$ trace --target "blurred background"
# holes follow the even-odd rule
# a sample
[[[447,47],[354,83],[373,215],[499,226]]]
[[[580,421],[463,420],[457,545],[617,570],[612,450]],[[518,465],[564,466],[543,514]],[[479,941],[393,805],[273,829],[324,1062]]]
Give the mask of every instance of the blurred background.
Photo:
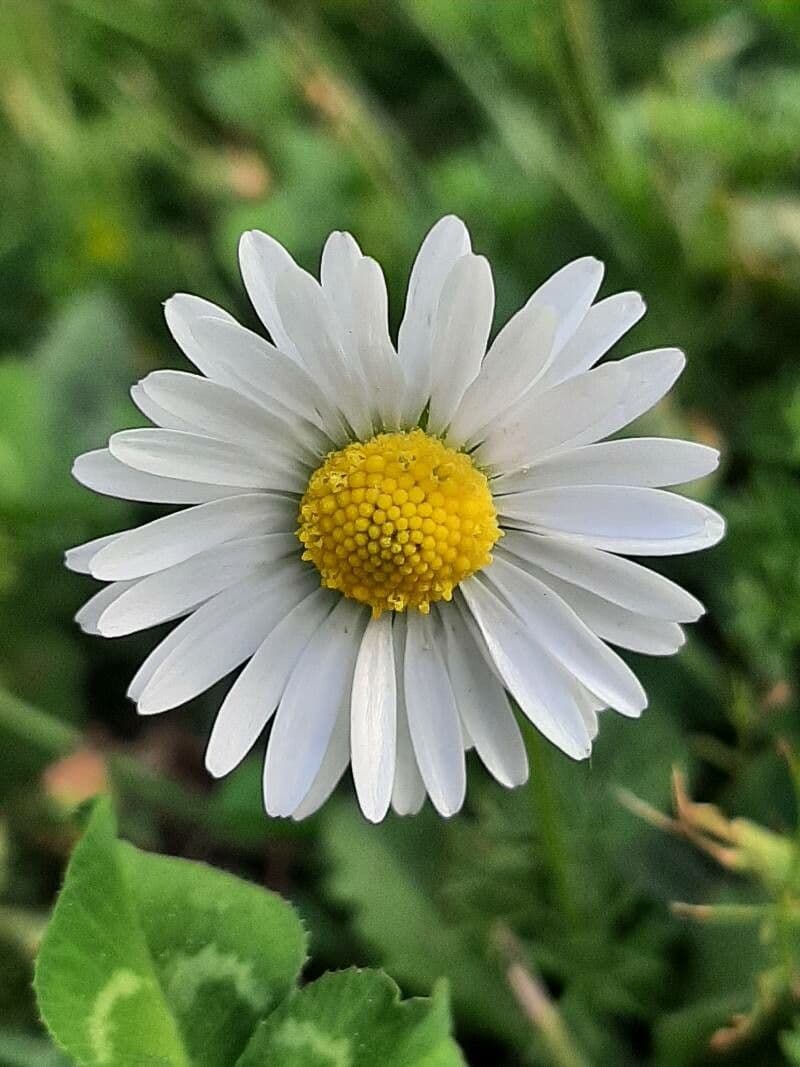
[[[800,7],[795,0],[133,0],[7,0],[0,14],[0,1066],[46,1067],[62,1064],[38,1026],[31,988],[32,960],[76,833],[71,811],[99,789],[115,792],[124,834],[147,847],[207,860],[279,890],[298,906],[313,931],[310,973],[354,963],[385,965],[409,993],[426,992],[440,974],[450,981],[458,1037],[470,1065],[800,1064],[800,956],[796,664],[800,625]],[[500,322],[550,273],[574,256],[594,253],[608,264],[603,293],[638,288],[651,309],[616,353],[674,344],[686,350],[689,365],[673,396],[646,419],[645,432],[690,437],[723,448],[720,474],[690,488],[729,519],[728,540],[704,556],[663,561],[663,570],[702,598],[710,610],[677,660],[633,660],[652,697],[640,724],[606,717],[591,762],[581,766],[540,745],[530,786],[508,794],[472,764],[466,813],[447,824],[429,813],[371,828],[360,818],[349,785],[309,824],[269,821],[261,813],[259,755],[216,786],[202,770],[203,747],[221,688],[164,718],[140,723],[123,693],[156,634],[106,641],[82,636],[71,619],[93,584],[61,567],[64,548],[156,515],[157,509],[95,497],[68,477],[72,457],[138,421],[127,387],[157,366],[186,366],[163,325],[160,303],[176,290],[203,294],[254,325],[236,270],[236,242],[245,228],[266,229],[314,271],[327,232],[348,228],[386,270],[396,328],[413,254],[430,223],[448,211],[462,216],[494,266]]]

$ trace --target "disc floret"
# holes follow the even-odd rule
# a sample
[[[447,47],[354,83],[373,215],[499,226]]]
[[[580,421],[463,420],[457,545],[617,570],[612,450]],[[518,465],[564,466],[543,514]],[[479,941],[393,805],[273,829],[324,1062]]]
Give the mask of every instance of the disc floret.
[[[416,609],[427,615],[431,602],[451,599],[456,584],[491,562],[491,549],[502,534],[486,477],[466,454],[456,451],[418,428],[407,432],[385,433],[330,453],[311,477],[300,505],[298,536],[304,547],[303,559],[313,562],[320,573],[323,585],[371,606],[376,618],[385,610]]]

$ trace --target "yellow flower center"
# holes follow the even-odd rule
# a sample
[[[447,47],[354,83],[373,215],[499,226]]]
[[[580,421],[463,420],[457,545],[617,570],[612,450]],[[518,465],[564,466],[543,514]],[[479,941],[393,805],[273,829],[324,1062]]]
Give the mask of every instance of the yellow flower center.
[[[427,615],[432,601],[451,599],[455,585],[491,561],[490,549],[502,535],[487,480],[465,453],[459,453],[418,429],[405,432],[380,434],[367,441],[355,443],[329,455],[311,477],[300,507],[298,536],[304,547],[303,559],[312,561],[320,572],[323,585],[371,606],[376,617],[386,610],[402,611],[412,607]]]

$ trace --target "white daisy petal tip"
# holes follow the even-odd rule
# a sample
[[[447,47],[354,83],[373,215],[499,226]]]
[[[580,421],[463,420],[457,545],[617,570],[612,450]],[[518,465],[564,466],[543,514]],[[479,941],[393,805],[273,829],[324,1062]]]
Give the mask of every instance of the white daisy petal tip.
[[[238,247],[238,254],[241,262],[243,257],[249,256],[255,252],[259,238],[265,236],[262,231],[255,229],[251,229],[243,232],[239,238]]]
[[[144,717],[160,714],[168,709],[168,705],[162,706],[156,699],[151,699],[146,690],[135,702],[137,714]]]
[[[620,316],[635,318],[637,321],[645,315],[647,311],[647,304],[641,293],[633,290],[620,295]]]
[[[576,762],[583,762],[591,757],[593,746],[593,738],[587,736],[587,740],[579,747],[572,751],[564,753]]]
[[[434,235],[438,236],[447,233],[453,238],[466,236],[467,242],[467,248],[471,247],[471,242],[467,225],[461,217],[453,213],[450,213],[443,216],[432,225],[427,234],[425,240],[429,239]]]
[[[619,713],[629,718],[639,718],[647,708],[649,703],[648,697],[644,689],[642,688],[640,699],[616,708]],[[591,742],[589,745],[589,755],[591,751]]]
[[[719,513],[713,513],[706,522],[705,527],[705,531],[708,539],[707,543],[710,548],[719,543],[725,536],[727,528],[726,520]]]
[[[173,294],[163,302],[163,311],[166,322],[174,337],[184,327],[198,307],[206,303],[202,299],[187,293],[179,292]]]
[[[85,475],[84,473],[86,465],[85,457],[91,453],[85,453],[75,458],[72,463],[70,469],[71,477],[80,484],[85,485],[84,479]]]
[[[373,825],[378,825],[385,820],[388,809],[388,804],[386,810],[367,804],[359,802],[360,810],[365,820]]]
[[[68,549],[64,552],[64,564],[66,568],[76,573],[87,574],[93,574],[94,560],[99,552],[116,539],[117,535],[111,534]]]
[[[605,275],[605,262],[593,255],[579,257],[562,270],[570,269],[571,281],[577,294],[583,286],[589,285],[595,293],[599,288]]]
[[[210,753],[207,747],[204,759],[204,764],[205,768],[214,779],[218,780],[228,775],[235,768],[227,766],[215,753]]]
[[[597,257],[590,255],[585,257],[581,262],[585,262],[587,274],[593,277],[599,275],[601,278],[605,273],[605,263]]]
[[[665,348],[658,351],[666,371],[667,367],[674,374],[673,385],[675,380],[680,377],[685,369],[687,362],[687,358],[685,353],[682,349],[675,347]]]
[[[528,780],[530,772],[527,767],[524,773],[520,773],[512,777],[507,775],[499,776],[496,774],[493,775],[495,779],[500,785],[509,790],[515,789],[525,784]]]

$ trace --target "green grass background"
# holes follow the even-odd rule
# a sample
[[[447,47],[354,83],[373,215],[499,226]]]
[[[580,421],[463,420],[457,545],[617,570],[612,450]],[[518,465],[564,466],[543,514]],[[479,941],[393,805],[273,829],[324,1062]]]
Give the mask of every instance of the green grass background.
[[[48,1065],[30,989],[31,959],[72,839],[69,804],[95,787],[99,767],[90,756],[42,779],[41,771],[75,745],[103,752],[126,834],[146,846],[204,859],[275,887],[297,903],[313,930],[311,973],[356,962],[384,964],[409,992],[426,991],[440,974],[450,979],[458,1035],[470,1064],[660,1064],[800,1064],[800,1037],[792,1031],[800,972],[792,884],[776,887],[727,871],[684,841],[638,821],[617,799],[620,785],[666,812],[672,766],[683,768],[695,796],[787,835],[796,828],[795,793],[785,749],[799,740],[796,687],[800,591],[800,4],[788,0],[6,0],[0,20],[0,1065]],[[688,436],[723,448],[721,472],[689,490],[722,511],[731,527],[726,542],[703,556],[663,561],[663,570],[698,593],[710,610],[677,660],[636,662],[652,698],[641,724],[605,719],[592,761],[580,767],[530,738],[535,770],[529,787],[508,795],[472,765],[466,814],[446,824],[429,816],[368,829],[345,789],[319,817],[299,827],[264,820],[255,758],[213,791],[202,769],[202,750],[220,689],[161,720],[140,724],[123,692],[153,635],[106,641],[82,637],[70,619],[92,584],[61,569],[63,548],[144,519],[147,508],[93,497],[69,481],[71,459],[137,419],[126,388],[152,368],[184,365],[163,324],[160,302],[177,290],[206,295],[251,323],[234,256],[239,232],[257,226],[276,236],[311,270],[330,229],[349,229],[385,267],[396,328],[411,259],[427,226],[447,211],[462,216],[494,266],[500,322],[553,270],[577,255],[595,254],[607,263],[604,293],[639,288],[650,310],[618,352],[676,344],[687,351],[688,367],[673,396],[643,422],[645,432]],[[554,1031],[526,1017],[505,981],[509,952],[536,978],[558,1012]],[[688,922],[668,910],[670,900],[755,905],[746,922]],[[713,1034],[750,1011],[753,1025],[721,1052],[708,1049]]]

